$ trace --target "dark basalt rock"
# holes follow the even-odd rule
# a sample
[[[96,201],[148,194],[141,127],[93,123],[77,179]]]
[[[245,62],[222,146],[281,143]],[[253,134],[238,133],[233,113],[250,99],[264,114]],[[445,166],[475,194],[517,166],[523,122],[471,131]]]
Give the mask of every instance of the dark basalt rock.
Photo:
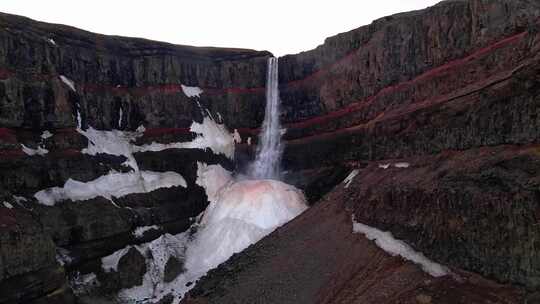
[[[171,256],[167,262],[165,266],[164,273],[164,281],[167,282],[171,282],[183,272],[185,271],[184,265],[184,261],[182,261],[178,259],[173,256]]]
[[[134,129],[143,124],[149,127],[187,127],[201,109],[181,92],[180,84],[207,88],[209,92],[226,88],[248,89],[265,86],[266,63],[269,53],[238,49],[202,48],[175,45],[147,40],[99,35],[64,26],[36,22],[26,18],[1,13],[0,18],[1,32],[0,65],[6,78],[0,81],[0,108],[6,109],[0,112],[0,124],[9,127],[22,127],[35,129],[73,127],[75,122],[73,118],[78,106],[85,122],[99,129],[107,128]],[[237,124],[249,124],[254,126],[261,118],[244,114],[261,112],[255,110],[264,104],[264,91],[259,96],[233,95],[222,95],[205,94],[201,100],[202,104],[209,107],[214,113],[220,112]],[[72,92],[59,79],[59,75],[64,75],[75,82],[76,93]],[[125,121],[118,126],[118,117],[121,108]],[[18,92],[24,92],[20,98]]]
[[[462,267],[504,282],[517,282],[533,290],[540,288],[540,253],[535,249],[540,232],[540,204],[538,190],[540,186],[540,162],[539,145],[529,147],[503,146],[464,151],[449,151],[433,156],[389,161],[389,163],[408,162],[411,167],[404,169],[392,167],[385,169],[378,168],[378,162],[362,169],[349,188],[343,190],[343,201],[353,210],[357,220],[368,225],[392,231],[397,238],[405,240],[438,261],[458,267]]]
[[[25,210],[13,201],[6,201],[15,207],[11,209],[7,208],[2,204],[0,207],[0,253],[0,281],[8,279],[12,277],[39,270],[48,267],[53,267],[56,265],[55,254],[55,247],[53,241],[40,224],[32,215],[31,213]]]
[[[132,247],[119,259],[117,271],[105,272],[101,270],[98,275],[98,281],[101,283],[100,288],[106,292],[114,292],[136,286],[142,285],[143,281],[143,277],[147,270],[145,257],[137,248]]]

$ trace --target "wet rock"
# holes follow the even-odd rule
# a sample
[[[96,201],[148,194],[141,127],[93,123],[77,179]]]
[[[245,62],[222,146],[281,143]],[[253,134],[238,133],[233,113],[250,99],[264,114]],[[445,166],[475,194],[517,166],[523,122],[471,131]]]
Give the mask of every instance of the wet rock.
[[[143,277],[147,270],[146,265],[146,260],[142,253],[134,247],[132,247],[119,259],[117,271],[101,272],[98,276],[99,281],[103,290],[109,292],[114,292],[123,289],[131,288],[132,287],[142,285],[143,281]]]
[[[55,246],[52,240],[42,227],[29,212],[21,208],[14,202],[10,199],[12,208],[8,208],[0,204],[0,281],[4,280],[27,273],[34,272],[47,267],[53,267],[56,265],[55,254]]]
[[[184,265],[184,261],[180,260],[173,256],[170,256],[170,257],[165,266],[164,273],[164,281],[167,282],[171,282],[183,272],[185,271]]]

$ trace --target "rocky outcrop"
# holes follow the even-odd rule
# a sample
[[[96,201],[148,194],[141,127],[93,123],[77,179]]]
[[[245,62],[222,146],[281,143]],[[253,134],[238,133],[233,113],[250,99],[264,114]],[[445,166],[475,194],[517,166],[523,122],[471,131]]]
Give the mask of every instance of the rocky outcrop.
[[[28,303],[42,299],[51,299],[51,303],[62,303],[62,299],[74,301],[70,290],[67,286],[66,277],[63,270],[57,263],[55,258],[56,254],[55,246],[51,238],[29,211],[17,206],[17,202],[10,203],[3,199],[3,204],[0,210],[0,303]]]

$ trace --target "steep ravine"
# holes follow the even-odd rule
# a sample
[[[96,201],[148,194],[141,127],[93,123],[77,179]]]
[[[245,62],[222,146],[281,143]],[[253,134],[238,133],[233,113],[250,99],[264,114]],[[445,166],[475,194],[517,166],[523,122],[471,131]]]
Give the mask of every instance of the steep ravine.
[[[213,271],[196,286],[187,303],[382,303],[521,303],[524,298],[536,299],[540,286],[539,245],[540,199],[539,195],[540,93],[540,4],[531,0],[454,0],[423,10],[381,18],[369,25],[330,38],[314,50],[279,58],[280,84],[286,145],[283,163],[287,171],[286,180],[304,189],[313,206],[308,212]],[[140,39],[99,35],[60,25],[48,24],[0,13],[0,204],[0,226],[0,303],[75,303],[66,277],[95,273],[102,282],[99,293],[109,293],[141,283],[141,256],[132,250],[119,264],[119,272],[104,273],[101,258],[127,246],[155,240],[166,233],[182,233],[209,202],[204,191],[197,183],[197,162],[220,164],[227,169],[243,168],[251,158],[264,111],[264,90],[268,52],[180,46]],[[113,172],[127,174],[126,157],[107,151],[93,155],[81,152],[90,145],[78,128],[135,132],[142,125],[129,147],[157,143],[178,145],[174,148],[133,152],[139,171],[179,173],[186,183],[111,199],[97,197],[82,201],[63,200],[52,206],[39,205],[33,194],[46,188],[61,187],[70,179],[88,183]],[[357,221],[392,233],[429,257],[452,268],[455,276],[432,279],[413,264],[388,255],[361,235],[352,233],[352,214]],[[195,142],[198,135],[189,128],[210,118],[240,135],[234,160],[212,149],[179,147],[178,143]],[[339,183],[354,169],[359,171],[348,188]],[[30,156],[22,146],[46,149],[49,153]],[[171,259],[169,276],[177,275],[182,268]],[[158,226],[137,237],[136,228]],[[58,258],[59,253],[69,254],[70,260]]]

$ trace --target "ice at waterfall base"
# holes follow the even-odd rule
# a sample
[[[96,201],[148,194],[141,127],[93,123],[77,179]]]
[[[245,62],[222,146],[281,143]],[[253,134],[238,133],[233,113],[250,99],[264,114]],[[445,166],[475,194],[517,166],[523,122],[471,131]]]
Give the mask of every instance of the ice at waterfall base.
[[[279,181],[271,180],[247,180],[237,181],[233,179],[230,173],[218,165],[207,165],[199,162],[197,183],[205,189],[210,203],[196,228],[196,232],[190,236],[188,232],[176,236],[168,235],[163,236],[173,240],[164,242],[174,247],[182,247],[185,272],[170,283],[166,283],[159,277],[151,277],[151,273],[158,274],[163,272],[163,264],[155,271],[148,271],[142,286],[122,291],[120,295],[125,299],[146,299],[151,298],[153,302],[171,293],[176,297],[173,303],[178,303],[185,293],[194,285],[193,283],[211,269],[224,262],[234,254],[243,250],[303,212],[307,207],[303,193],[294,187]],[[171,252],[178,252],[179,248],[172,248]]]

